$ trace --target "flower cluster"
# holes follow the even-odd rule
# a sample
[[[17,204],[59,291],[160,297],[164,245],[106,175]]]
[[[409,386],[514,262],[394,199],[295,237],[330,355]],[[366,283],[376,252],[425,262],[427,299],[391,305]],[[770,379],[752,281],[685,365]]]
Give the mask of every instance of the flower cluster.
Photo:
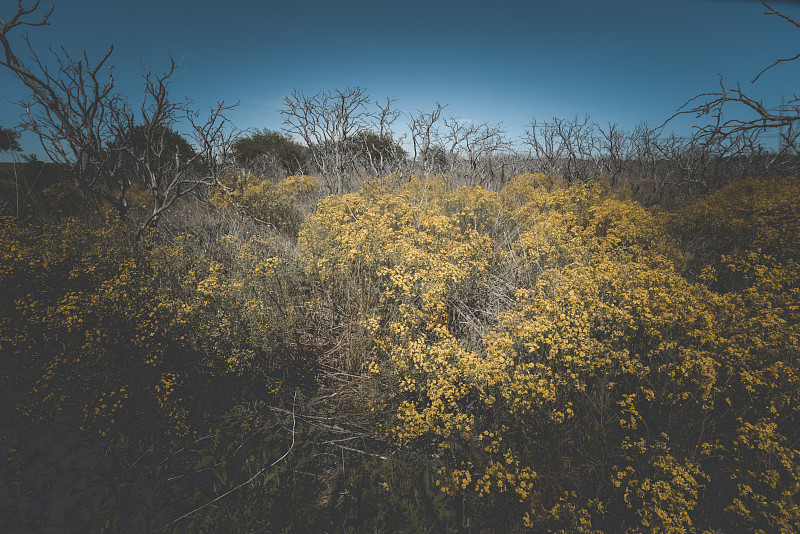
[[[522,175],[496,194],[476,187],[450,191],[443,180],[414,178],[402,185],[368,184],[361,193],[326,198],[300,234],[309,277],[319,282],[319,307],[335,311],[332,320],[344,326],[339,346],[350,369],[364,369],[364,379],[373,382],[371,405],[382,405],[391,438],[431,449],[441,463],[439,485],[447,494],[466,493],[481,499],[503,494],[528,502],[524,523],[536,528],[590,532],[606,523],[608,513],[626,515],[625,529],[638,532],[678,532],[721,525],[798,527],[800,519],[797,452],[797,372],[800,281],[796,240],[800,211],[789,200],[799,195],[797,179],[737,183],[674,214],[648,209],[593,184],[566,187],[543,175]],[[762,469],[746,469],[748,460]]]

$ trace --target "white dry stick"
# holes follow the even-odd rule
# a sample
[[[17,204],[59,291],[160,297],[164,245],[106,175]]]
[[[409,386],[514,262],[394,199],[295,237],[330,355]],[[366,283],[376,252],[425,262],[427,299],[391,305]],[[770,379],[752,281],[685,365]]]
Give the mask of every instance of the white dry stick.
[[[296,391],[295,392],[293,402],[292,419],[293,423],[292,430],[292,442],[289,448],[283,456],[268,466],[265,466],[249,479],[203,505],[185,514],[169,523],[171,525],[180,521],[216,502],[222,499],[237,490],[250,483],[265,471],[268,467],[272,467],[285,458],[291,451],[295,443],[295,430],[296,424],[295,413]]]

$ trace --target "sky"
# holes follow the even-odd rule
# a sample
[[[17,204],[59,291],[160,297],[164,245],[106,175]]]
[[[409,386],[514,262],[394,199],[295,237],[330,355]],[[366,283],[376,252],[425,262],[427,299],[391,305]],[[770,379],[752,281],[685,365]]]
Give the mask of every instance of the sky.
[[[113,44],[112,61],[117,89],[138,103],[143,93],[142,66],[157,73],[168,67],[170,55],[180,64],[169,90],[175,99],[187,97],[204,111],[219,101],[239,105],[228,115],[238,129],[282,129],[282,99],[295,90],[311,95],[319,91],[361,86],[374,100],[397,99],[396,108],[409,114],[434,109],[437,102],[447,106],[444,115],[478,123],[502,124],[512,139],[521,136],[531,121],[588,116],[600,126],[616,123],[628,130],[643,122],[659,126],[693,95],[719,89],[720,74],[727,85],[741,84],[741,88],[771,108],[800,90],[800,61],[782,64],[766,72],[754,85],[750,80],[775,60],[800,53],[800,30],[775,16],[766,16],[758,0],[585,0],[535,1],[410,0],[390,2],[383,0],[249,0],[42,0],[41,10],[56,5],[48,27],[26,28],[35,51],[44,52],[52,45],[76,54],[84,50],[96,61]],[[0,71],[0,125],[16,127],[21,109],[15,102],[27,95],[25,87],[7,71]],[[772,6],[800,21],[800,1],[773,2]],[[43,154],[33,134],[22,134],[23,152]],[[667,126],[682,136],[690,133],[691,117],[683,117]],[[15,4],[7,0],[0,9],[0,19],[8,19]],[[19,49],[24,31],[9,35]]]

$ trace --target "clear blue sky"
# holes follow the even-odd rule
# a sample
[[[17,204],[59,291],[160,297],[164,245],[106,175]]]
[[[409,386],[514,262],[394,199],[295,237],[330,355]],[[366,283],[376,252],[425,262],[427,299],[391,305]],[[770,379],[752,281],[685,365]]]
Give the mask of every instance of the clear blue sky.
[[[529,121],[589,115],[597,124],[618,123],[628,130],[643,121],[657,126],[695,93],[717,90],[720,73],[728,84],[740,84],[771,107],[800,90],[800,61],[781,65],[766,73],[754,86],[749,80],[776,59],[800,53],[800,30],[774,16],[763,16],[763,6],[757,0],[679,0],[443,1],[285,0],[281,1],[133,0],[42,0],[43,8],[55,4],[50,26],[28,29],[33,46],[38,50],[62,45],[74,53],[85,49],[96,59],[113,43],[115,47],[112,61],[118,88],[137,102],[141,93],[141,61],[149,70],[162,71],[170,54],[181,64],[171,89],[173,98],[188,97],[204,109],[219,100],[240,105],[230,116],[238,128],[281,128],[281,100],[295,88],[311,95],[319,90],[363,86],[374,99],[397,98],[397,108],[407,112],[433,109],[437,101],[448,106],[445,114],[478,122],[502,123],[512,137],[520,135]],[[10,102],[25,96],[25,89],[6,72],[0,72],[0,122],[7,127],[16,126],[20,109]],[[783,1],[772,4],[794,18],[800,18],[800,3]],[[35,141],[29,133],[22,138],[25,152],[39,151]],[[0,18],[8,18],[14,3],[5,0]],[[686,134],[687,122],[675,122],[677,132]]]

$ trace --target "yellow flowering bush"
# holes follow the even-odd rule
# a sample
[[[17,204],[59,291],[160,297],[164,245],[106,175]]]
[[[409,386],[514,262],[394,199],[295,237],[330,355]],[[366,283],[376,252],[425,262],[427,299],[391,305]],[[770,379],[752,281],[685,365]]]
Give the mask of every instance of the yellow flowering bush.
[[[153,248],[152,260],[159,270],[159,279],[174,308],[175,334],[201,356],[199,363],[203,369],[215,376],[234,376],[271,375],[285,377],[289,374],[303,375],[310,362],[302,359],[303,346],[298,325],[302,316],[302,283],[292,248],[284,239],[255,232],[240,231],[236,234],[188,233],[180,234],[172,242]]]
[[[317,178],[305,175],[292,175],[275,184],[263,177],[249,174],[239,177],[231,177],[224,181],[227,190],[218,187],[212,193],[210,200],[212,205],[225,209],[238,208],[253,218],[274,228],[296,235],[303,221],[311,212],[320,195],[321,185]]]
[[[704,446],[705,461],[716,468],[710,483],[721,489],[715,499],[721,521],[736,529],[757,532],[795,532],[800,524],[800,459],[797,393],[800,389],[798,366],[800,362],[800,242],[796,237],[800,228],[800,212],[796,200],[800,190],[800,181],[796,178],[771,179],[752,179],[734,183],[688,206],[675,220],[676,232],[694,255],[691,274],[711,290],[710,302],[715,309],[716,333],[715,355],[719,363],[717,405],[722,408],[717,424],[719,435]]]
[[[23,227],[9,219],[3,219],[0,235],[4,252],[0,277],[2,341],[0,349],[6,356],[18,359],[24,367],[39,367],[41,374],[32,389],[34,401],[29,408],[34,413],[46,416],[70,407],[80,407],[83,413],[83,426],[105,435],[112,428],[138,428],[145,422],[156,434],[174,426],[159,418],[163,408],[178,414],[180,399],[175,397],[168,407],[158,401],[152,388],[161,370],[173,368],[179,361],[180,345],[167,334],[174,327],[172,308],[159,294],[154,272],[129,231],[118,224],[94,229],[75,219],[65,219],[58,224],[35,230]]]
[[[362,370],[375,420],[390,438],[426,448],[440,465],[438,484],[444,493],[488,501],[518,514],[516,522],[534,530],[672,532],[735,525],[750,529],[764,525],[788,531],[798,527],[796,424],[798,303],[797,244],[784,236],[797,226],[798,210],[783,199],[796,198],[796,181],[744,183],[694,204],[677,215],[648,209],[606,192],[597,184],[562,187],[540,174],[515,178],[498,194],[476,188],[451,191],[444,180],[415,178],[403,185],[367,184],[361,193],[325,198],[299,235],[309,274],[318,284],[317,310],[329,318],[346,369]],[[730,207],[734,198],[750,212],[740,213]],[[756,226],[742,235],[742,220]],[[745,469],[746,462],[756,462],[762,469]]]
[[[99,229],[96,218],[65,218],[49,225],[0,216],[0,354],[5,369],[24,368],[36,375],[21,412],[42,416],[71,409],[95,439],[125,435],[166,442],[177,451],[168,463],[193,471],[182,483],[188,489],[208,475],[209,501],[232,490],[245,512],[221,505],[191,518],[192,525],[223,525],[232,517],[249,517],[247,525],[277,525],[289,491],[314,498],[293,507],[301,525],[393,527],[386,518],[399,518],[418,530],[554,532],[795,532],[800,530],[800,239],[800,181],[794,178],[754,179],[733,183],[674,212],[647,208],[596,183],[569,186],[543,174],[524,174],[496,193],[477,187],[454,188],[447,177],[393,176],[365,183],[361,191],[319,199],[319,183],[312,177],[294,175],[276,184],[250,175],[229,180],[229,192],[211,192],[209,218],[166,229],[137,244],[131,231],[109,217]],[[56,214],[68,215],[71,189],[59,186],[47,191]],[[217,397],[225,397],[223,416],[215,415]],[[227,392],[204,400],[205,391]]]

